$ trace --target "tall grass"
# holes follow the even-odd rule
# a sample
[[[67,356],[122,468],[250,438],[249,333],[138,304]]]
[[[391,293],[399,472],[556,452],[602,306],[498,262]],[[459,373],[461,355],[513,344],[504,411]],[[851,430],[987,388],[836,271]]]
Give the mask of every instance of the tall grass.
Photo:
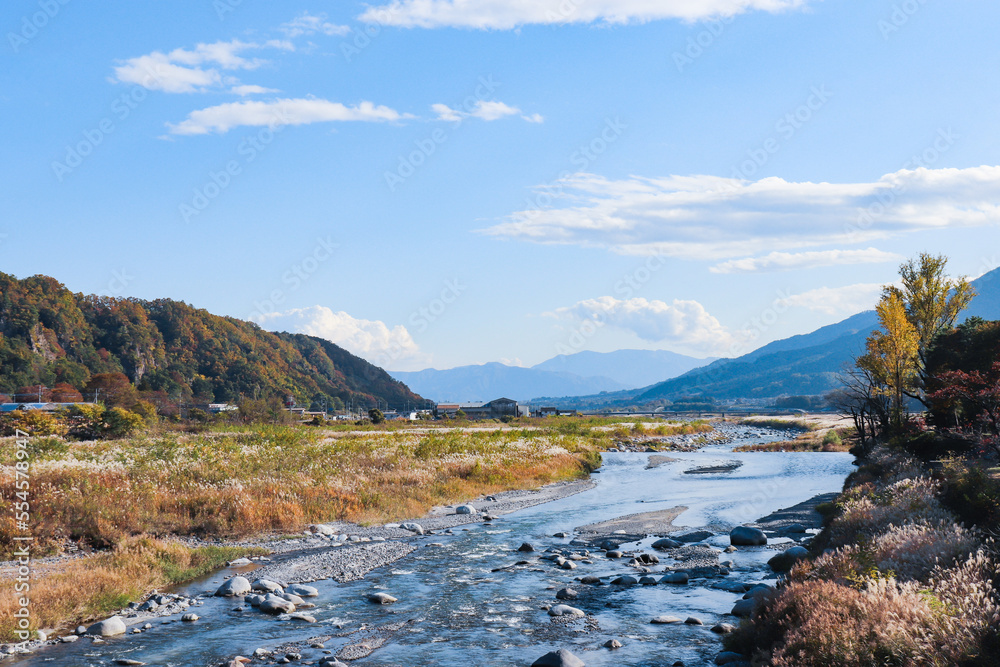
[[[157,437],[115,441],[67,442],[52,438],[37,442],[32,462],[31,493],[33,532],[39,545],[53,550],[67,540],[82,541],[94,547],[108,547],[137,534],[237,537],[266,532],[296,531],[313,522],[344,520],[367,522],[394,520],[422,515],[433,506],[514,488],[525,488],[582,476],[598,465],[603,437],[523,430],[413,434],[404,432],[349,435],[334,438],[316,428],[280,426],[261,426],[235,431],[195,434],[170,433]],[[6,503],[14,501],[13,447],[5,448],[0,463],[0,495]],[[0,518],[0,552],[11,553],[15,531],[11,513]]]

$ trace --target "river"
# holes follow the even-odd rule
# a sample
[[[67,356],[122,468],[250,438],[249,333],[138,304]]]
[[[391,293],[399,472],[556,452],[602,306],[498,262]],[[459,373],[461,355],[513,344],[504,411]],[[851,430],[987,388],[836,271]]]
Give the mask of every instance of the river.
[[[585,575],[614,576],[636,572],[623,560],[608,560],[601,554],[570,572],[514,550],[526,540],[540,551],[551,546],[572,549],[569,538],[552,538],[555,533],[627,515],[682,506],[689,508],[674,522],[685,530],[706,527],[717,533],[706,542],[718,548],[728,547],[728,529],[822,494],[840,490],[854,458],[844,453],[733,453],[734,445],[776,439],[780,434],[743,430],[737,443],[710,446],[691,453],[668,453],[675,461],[647,469],[649,454],[606,452],[594,489],[511,514],[492,524],[476,523],[451,535],[439,534],[418,538],[419,550],[387,567],[371,572],[365,579],[342,584],[327,580],[313,583],[320,593],[312,613],[317,625],[269,617],[254,610],[234,611],[238,601],[210,597],[193,610],[202,618],[194,623],[154,621],[152,630],[92,644],[90,638],[45,649],[12,663],[22,667],[48,665],[101,667],[123,658],[166,667],[216,666],[239,654],[249,656],[259,647],[270,649],[304,641],[301,663],[317,662],[324,652],[309,648],[310,639],[322,636],[325,649],[334,653],[348,644],[381,645],[354,665],[442,665],[453,666],[528,665],[548,651],[566,647],[591,666],[708,665],[721,648],[719,638],[708,629],[717,622],[736,622],[728,613],[739,595],[707,586],[714,581],[697,580],[686,586],[585,586],[574,580]],[[735,563],[727,581],[751,582],[772,578],[765,563],[775,552],[766,548],[745,548],[721,558]],[[555,591],[571,585],[581,596],[568,603],[586,612],[588,617],[568,623],[551,620],[541,606],[555,603]],[[702,619],[704,625],[652,625],[650,619],[661,614]],[[188,595],[216,589],[225,571],[185,586]],[[742,461],[734,471],[713,474],[684,474],[687,469]],[[382,590],[400,599],[394,605],[380,606],[367,603],[367,594]],[[532,564],[510,571],[492,572],[524,558]],[[622,548],[649,551],[652,538]],[[600,646],[613,637],[624,645],[613,651]],[[658,572],[672,561],[662,554]]]

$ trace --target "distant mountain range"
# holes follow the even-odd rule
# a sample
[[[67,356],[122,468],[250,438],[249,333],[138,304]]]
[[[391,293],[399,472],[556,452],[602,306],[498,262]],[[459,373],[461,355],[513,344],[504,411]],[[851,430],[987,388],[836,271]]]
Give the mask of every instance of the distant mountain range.
[[[701,396],[719,399],[748,398],[773,398],[786,395],[823,395],[839,387],[838,378],[844,369],[850,366],[856,356],[863,353],[867,336],[878,326],[875,311],[865,311],[835,324],[823,327],[811,333],[776,341],[735,359],[722,359],[644,388],[612,393],[549,400],[560,407],[592,408],[654,404],[694,396]],[[961,317],[980,317],[987,320],[1000,320],[1000,269],[996,269],[972,282],[978,293]]]
[[[428,369],[414,372],[389,372],[393,377],[405,383],[419,394],[440,401],[486,401],[502,396],[525,402],[540,396],[575,396],[613,392],[647,386],[656,381],[675,376],[712,361],[714,359],[698,359],[667,351],[621,350],[612,353],[582,352],[571,355],[561,355],[530,368],[508,366],[500,363],[466,366],[445,370]]]

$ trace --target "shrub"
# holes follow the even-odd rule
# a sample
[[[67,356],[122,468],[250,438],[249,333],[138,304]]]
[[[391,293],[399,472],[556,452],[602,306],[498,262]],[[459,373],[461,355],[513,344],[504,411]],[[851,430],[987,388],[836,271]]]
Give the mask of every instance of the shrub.
[[[832,429],[823,437],[822,442],[823,445],[831,445],[838,446],[842,445],[842,441],[841,437],[837,431]]]
[[[34,436],[62,435],[66,433],[66,427],[57,417],[50,413],[37,410],[17,410],[13,412],[4,414],[0,420],[0,433],[7,436],[15,436],[18,430]]]
[[[103,429],[105,437],[112,438],[123,438],[133,434],[143,428],[145,423],[139,415],[119,407],[113,407],[105,412]]]

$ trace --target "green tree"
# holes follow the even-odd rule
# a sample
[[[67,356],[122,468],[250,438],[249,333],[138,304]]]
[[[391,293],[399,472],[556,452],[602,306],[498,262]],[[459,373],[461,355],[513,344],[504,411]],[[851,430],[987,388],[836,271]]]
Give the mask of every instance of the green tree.
[[[383,412],[377,408],[373,408],[368,411],[369,418],[373,424],[380,424],[385,422],[386,420]]]

